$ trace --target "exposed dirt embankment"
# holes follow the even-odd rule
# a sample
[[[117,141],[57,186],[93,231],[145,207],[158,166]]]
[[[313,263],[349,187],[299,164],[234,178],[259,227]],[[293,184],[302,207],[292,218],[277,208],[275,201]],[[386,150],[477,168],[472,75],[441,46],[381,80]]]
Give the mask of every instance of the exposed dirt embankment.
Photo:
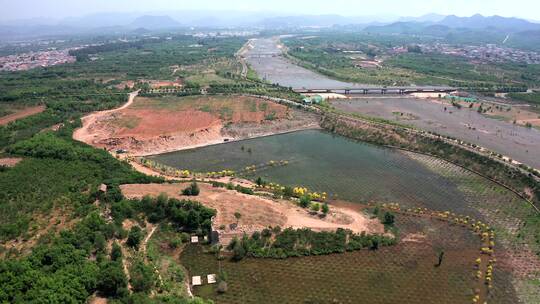
[[[43,105],[39,105],[41,106],[38,106],[26,108],[15,113],[6,116],[0,117],[0,126],[5,125],[13,121],[27,117],[36,114],[43,112],[47,108]]]
[[[364,231],[371,233],[384,233],[384,227],[378,220],[369,218],[361,213],[347,208],[331,206],[330,213],[326,217],[316,214],[311,214],[308,210],[295,206],[291,201],[277,200],[239,193],[235,191],[212,187],[211,185],[200,183],[201,194],[196,197],[188,197],[180,195],[181,191],[188,186],[187,182],[179,184],[146,184],[122,185],[121,188],[124,195],[129,198],[141,198],[146,195],[155,196],[165,192],[169,197],[184,199],[193,199],[209,207],[217,210],[217,215],[214,221],[214,226],[225,228],[219,230],[223,237],[222,241],[230,239],[235,235],[241,235],[245,232],[250,233],[261,230],[270,226],[279,226],[283,228],[291,227],[296,228],[310,228],[314,230],[334,230],[338,228],[346,228],[358,233]],[[242,215],[238,221],[234,215],[237,211]]]
[[[83,127],[74,133],[74,138],[100,148],[104,148],[110,151],[125,150],[131,155],[142,156],[198,147],[230,141],[318,127],[318,118],[314,115],[289,108],[283,105],[252,97],[238,96],[197,96],[195,97],[186,97],[138,98],[120,109],[92,114],[83,119]]]

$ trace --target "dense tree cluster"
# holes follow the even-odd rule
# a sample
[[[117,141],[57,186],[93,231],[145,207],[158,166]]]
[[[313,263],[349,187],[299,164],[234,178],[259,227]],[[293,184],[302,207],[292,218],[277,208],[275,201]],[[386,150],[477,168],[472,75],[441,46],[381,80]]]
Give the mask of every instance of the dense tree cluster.
[[[104,268],[109,268],[105,251],[105,242],[116,234],[115,227],[106,222],[95,212],[90,214],[71,231],[64,231],[50,243],[37,246],[30,255],[21,259],[11,259],[0,261],[0,301],[14,303],[43,302],[41,303],[61,302],[66,303],[85,302],[89,295],[100,288],[108,289],[110,285],[103,282],[108,276],[100,275]],[[121,287],[125,288],[126,280],[120,277]],[[90,255],[98,257],[95,263],[89,259]]]
[[[309,229],[296,229],[288,228],[284,230],[276,229],[272,230],[266,229],[260,233],[256,231],[250,238],[246,235],[241,239],[234,238],[227,248],[233,252],[233,259],[240,260],[245,257],[283,258],[316,255],[322,255],[334,253],[340,253],[357,250],[364,248],[375,250],[382,246],[387,246],[394,245],[397,241],[393,238],[380,235],[371,235],[364,233],[356,234],[349,230],[341,229],[337,229],[336,232],[315,232]]]
[[[211,227],[211,220],[216,214],[216,210],[205,207],[198,202],[186,200],[180,200],[168,197],[164,195],[161,195],[156,198],[152,198],[147,196],[140,200],[122,200],[112,203],[111,211],[115,221],[120,222],[127,218],[136,218],[139,213],[144,214],[150,222],[157,223],[163,221],[167,221],[174,225],[180,231],[194,232],[200,230],[205,231],[209,231]]]

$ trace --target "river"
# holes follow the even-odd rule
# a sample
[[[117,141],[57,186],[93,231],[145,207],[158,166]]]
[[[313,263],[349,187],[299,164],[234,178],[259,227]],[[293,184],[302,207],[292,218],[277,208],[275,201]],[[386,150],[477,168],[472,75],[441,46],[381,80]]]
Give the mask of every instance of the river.
[[[540,168],[540,130],[522,127],[505,121],[487,117],[469,109],[442,111],[443,106],[438,106],[420,99],[406,98],[396,99],[396,95],[385,98],[376,95],[350,102],[341,102],[336,105],[344,110],[392,120],[395,112],[413,113],[418,119],[405,121],[405,123],[416,127],[461,139],[499,153],[538,169]],[[252,49],[247,52],[247,61],[260,76],[273,83],[288,87],[309,89],[318,88],[351,88],[360,86],[365,87],[370,85],[348,83],[332,79],[297,65],[282,56],[282,48],[277,37],[271,38],[255,39],[251,41]]]

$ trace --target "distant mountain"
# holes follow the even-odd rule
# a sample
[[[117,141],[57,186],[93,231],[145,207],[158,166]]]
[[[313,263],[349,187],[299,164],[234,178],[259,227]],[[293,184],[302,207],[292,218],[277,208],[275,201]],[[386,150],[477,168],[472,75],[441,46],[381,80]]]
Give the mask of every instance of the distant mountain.
[[[429,22],[436,23],[442,21],[446,16],[447,15],[433,14],[428,14],[418,17],[403,17],[399,18],[398,22]]]
[[[365,25],[375,23],[382,24],[386,24],[390,22],[390,20],[395,20],[395,18],[383,17],[376,18],[372,16],[365,16],[349,17],[337,15],[302,15],[298,16],[283,16],[267,18],[258,23],[258,25],[268,28],[306,27],[328,27],[333,26],[356,25]]]
[[[424,30],[427,26],[423,23],[413,22],[397,22],[386,25],[373,25],[367,26],[364,30],[364,32],[382,34],[415,34],[419,33]]]
[[[138,17],[140,16],[140,14],[132,13],[98,13],[77,17],[71,17],[61,20],[58,24],[72,27],[89,28],[109,27],[120,26],[125,26],[132,22]]]
[[[514,32],[532,30],[540,30],[540,24],[530,22],[524,19],[503,17],[495,15],[495,16],[486,17],[479,14],[477,14],[470,17],[460,17],[453,15],[448,16],[439,22],[439,24],[454,28],[466,28],[475,29],[494,28],[504,30],[512,31]]]
[[[166,29],[173,28],[177,28],[182,26],[182,24],[168,16],[159,16],[145,15],[135,19],[134,21],[129,24],[130,27],[139,28],[143,28],[151,30]]]

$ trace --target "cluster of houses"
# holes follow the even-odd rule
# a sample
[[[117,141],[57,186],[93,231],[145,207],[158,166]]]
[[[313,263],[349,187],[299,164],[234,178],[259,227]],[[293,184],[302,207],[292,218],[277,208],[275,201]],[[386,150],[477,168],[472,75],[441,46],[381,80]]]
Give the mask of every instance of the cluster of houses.
[[[27,70],[39,67],[45,67],[68,63],[72,63],[76,61],[75,57],[69,54],[70,49],[66,49],[62,50],[52,50],[37,52],[31,52],[0,57],[0,71],[20,71]]]

